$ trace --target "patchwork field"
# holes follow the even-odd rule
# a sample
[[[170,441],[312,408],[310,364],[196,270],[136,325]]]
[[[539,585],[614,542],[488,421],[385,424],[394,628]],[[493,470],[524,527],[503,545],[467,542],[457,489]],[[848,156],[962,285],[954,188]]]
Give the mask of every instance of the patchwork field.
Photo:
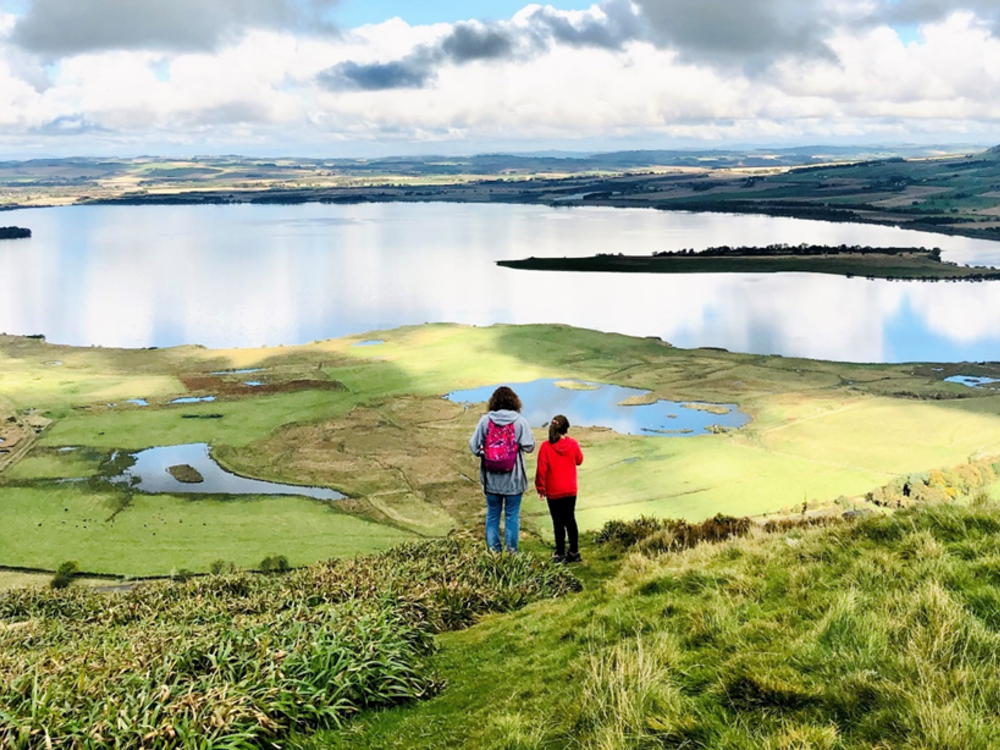
[[[402,540],[437,536],[481,523],[483,508],[475,463],[466,443],[483,406],[451,403],[441,397],[454,390],[548,378],[573,379],[646,389],[656,397],[681,402],[734,403],[753,420],[741,429],[694,437],[624,436],[602,427],[572,428],[587,457],[581,471],[580,522],[590,530],[608,520],[645,514],[699,520],[720,513],[758,515],[840,502],[844,507],[864,504],[863,494],[902,476],[1000,453],[1000,391],[944,382],[950,374],[998,376],[1000,368],[986,365],[857,365],[680,349],[662,342],[557,326],[497,326],[485,328],[429,324],[295,347],[230,350],[183,347],[159,351],[62,347],[31,339],[0,336],[0,437],[22,435],[24,448],[0,465],[0,502],[7,532],[0,539],[0,566],[50,570],[71,559],[84,571],[135,576],[207,571],[215,562],[253,568],[266,556],[283,555],[294,565],[385,548]],[[145,448],[207,442],[216,461],[233,473],[269,481],[336,489],[348,500],[322,501],[303,497],[147,494],[113,478],[130,465],[129,454]],[[545,539],[550,530],[545,506],[529,493],[524,504],[525,533]],[[214,398],[196,403],[170,403],[178,398]],[[359,348],[358,341],[376,338],[384,343]]]

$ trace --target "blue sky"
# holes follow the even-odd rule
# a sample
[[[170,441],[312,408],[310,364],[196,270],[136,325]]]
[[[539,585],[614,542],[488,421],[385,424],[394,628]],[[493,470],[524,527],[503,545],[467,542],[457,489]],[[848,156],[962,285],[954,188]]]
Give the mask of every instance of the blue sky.
[[[340,25],[353,27],[368,23],[376,23],[398,16],[412,25],[439,23],[452,23],[468,19],[489,20],[507,20],[528,4],[528,0],[493,0],[471,3],[466,0],[428,0],[421,2],[410,0],[342,0],[332,15]],[[561,10],[581,10],[589,8],[593,3],[586,0],[567,0],[547,3]]]

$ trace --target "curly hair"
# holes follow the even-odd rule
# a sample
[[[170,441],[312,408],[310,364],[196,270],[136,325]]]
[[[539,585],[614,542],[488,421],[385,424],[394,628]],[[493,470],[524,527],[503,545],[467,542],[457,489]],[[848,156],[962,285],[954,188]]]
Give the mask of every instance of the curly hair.
[[[493,393],[489,401],[488,406],[488,411],[509,410],[520,412],[522,408],[522,402],[515,392],[510,388],[506,386],[499,386]]]

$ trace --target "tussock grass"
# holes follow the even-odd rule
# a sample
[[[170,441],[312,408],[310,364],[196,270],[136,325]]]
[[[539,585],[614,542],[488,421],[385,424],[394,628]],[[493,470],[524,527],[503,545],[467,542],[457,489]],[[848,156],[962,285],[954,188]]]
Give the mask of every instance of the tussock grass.
[[[137,748],[141,747],[258,748],[296,732],[340,726],[359,710],[394,704],[435,694],[442,684],[427,665],[434,633],[466,627],[484,613],[509,611],[535,599],[557,596],[580,587],[570,574],[530,556],[494,556],[469,539],[452,539],[401,546],[381,555],[327,563],[279,576],[223,575],[181,583],[144,585],[122,595],[106,596],[83,590],[20,589],[0,595],[0,746],[7,748]]]
[[[720,514],[700,523],[691,524],[683,520],[661,519],[645,516],[625,521],[616,520],[607,522],[595,536],[595,543],[623,550],[637,546],[645,553],[668,552],[691,548],[705,542],[713,543],[748,534],[755,524],[750,518],[737,518]]]
[[[448,639],[440,656],[451,689],[431,702],[386,715],[362,717],[354,735],[355,745],[338,744],[339,734],[322,735],[304,747],[493,747],[484,731],[498,696],[518,705],[520,726],[535,726],[543,735],[527,747],[607,750],[679,748],[806,750],[986,750],[1000,744],[1000,510],[983,496],[970,503],[945,502],[820,525],[754,527],[720,541],[666,551],[643,543],[664,533],[662,522],[636,521],[628,546],[615,542],[593,548],[586,558],[609,571],[608,577],[570,600],[535,606]],[[405,743],[401,740],[430,718],[440,727],[437,736]],[[507,644],[524,641],[519,651]]]
[[[687,700],[688,739],[675,741],[658,729],[649,708],[630,722],[646,729],[621,747],[674,746],[733,747],[826,747],[985,748],[1000,745],[1000,729],[995,722],[1000,691],[1000,610],[994,571],[1000,550],[1000,510],[982,500],[970,506],[943,504],[822,528],[793,529],[769,534],[762,530],[715,545],[702,545],[681,554],[648,556],[639,540],[615,584],[625,600],[641,597],[661,605],[659,619],[645,622],[652,633],[673,633],[681,642],[677,668],[683,678],[672,681]],[[618,644],[606,646],[606,653],[630,653],[631,664],[618,667],[624,672],[641,668],[644,658],[637,645],[626,651]],[[603,746],[598,735],[616,723],[608,720],[594,733],[594,747]]]

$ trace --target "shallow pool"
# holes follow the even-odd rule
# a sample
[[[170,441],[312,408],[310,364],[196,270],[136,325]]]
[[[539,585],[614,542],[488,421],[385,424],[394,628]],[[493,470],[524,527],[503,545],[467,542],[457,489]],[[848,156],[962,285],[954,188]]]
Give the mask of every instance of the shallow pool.
[[[112,483],[131,487],[147,493],[164,494],[291,495],[297,495],[324,500],[342,499],[347,496],[334,490],[326,488],[280,484],[242,477],[224,470],[211,456],[209,444],[196,443],[152,448],[131,454],[135,462],[120,474],[110,479]],[[168,471],[169,466],[189,465],[202,475],[204,481],[196,483],[183,483],[174,478]]]
[[[956,375],[945,378],[946,382],[956,383],[971,387],[980,387],[1000,382],[1000,379],[985,377],[961,375]]]
[[[737,409],[735,404],[712,404],[659,400],[651,404],[623,405],[622,401],[647,395],[649,391],[612,385],[560,379],[543,379],[529,382],[507,384],[518,394],[523,404],[523,413],[533,427],[542,427],[557,413],[566,416],[571,425],[607,427],[621,434],[663,436],[694,436],[710,433],[712,427],[739,428],[750,422],[750,417]],[[445,398],[458,403],[487,403],[497,385],[480,388],[449,393]]]

